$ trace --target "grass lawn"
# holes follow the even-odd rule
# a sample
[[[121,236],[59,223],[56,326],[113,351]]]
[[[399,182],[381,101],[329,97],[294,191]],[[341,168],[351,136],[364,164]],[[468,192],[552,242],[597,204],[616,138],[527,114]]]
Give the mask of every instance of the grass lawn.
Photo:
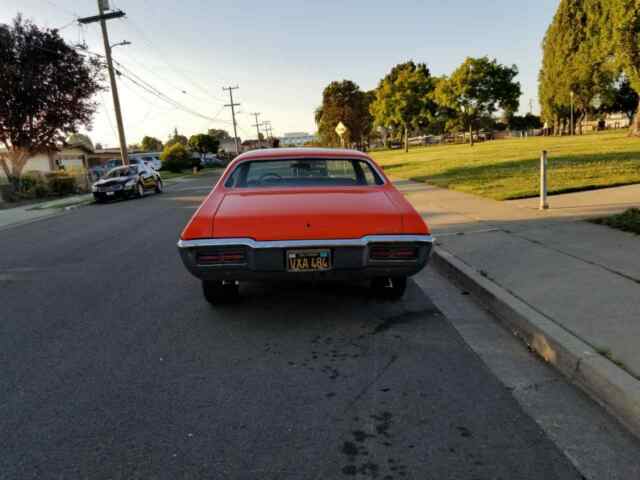
[[[161,178],[164,180],[168,180],[176,178],[185,177],[194,177],[192,170],[188,169],[189,170],[184,170],[178,173],[170,172],[166,170],[160,171]],[[209,174],[220,173],[222,172],[222,167],[218,168],[206,168],[199,171],[195,176],[201,176]]]
[[[640,209],[636,208],[632,208],[622,213],[599,219],[593,220],[594,223],[602,224],[614,228],[634,233],[640,235]]]
[[[407,154],[402,150],[390,150],[370,152],[374,159],[382,165],[390,176],[414,180],[500,200],[531,197],[539,195],[539,159],[542,149],[549,152],[548,175],[549,193],[562,193],[635,183],[640,183],[640,139],[626,137],[626,129],[614,132],[605,132],[572,137],[532,137],[524,139],[496,140],[474,145],[448,145],[412,148]]]
[[[165,180],[182,177],[187,176],[192,176],[193,174],[191,170],[185,170],[181,172],[175,173],[177,172],[172,172],[165,170],[161,170],[160,173],[162,179]]]

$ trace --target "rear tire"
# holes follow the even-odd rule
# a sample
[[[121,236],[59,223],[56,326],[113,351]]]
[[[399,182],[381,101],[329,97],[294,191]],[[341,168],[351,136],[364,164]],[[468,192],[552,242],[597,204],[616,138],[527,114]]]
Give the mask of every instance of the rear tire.
[[[235,303],[239,298],[239,285],[234,281],[225,282],[209,280],[203,280],[202,285],[203,293],[206,300],[211,304],[215,305]]]
[[[156,194],[159,194],[163,192],[163,185],[162,180],[158,179],[159,180],[156,180],[155,190]]]
[[[380,277],[373,280],[371,285],[374,295],[378,298],[395,301],[401,299],[406,291],[407,281],[407,277]]]

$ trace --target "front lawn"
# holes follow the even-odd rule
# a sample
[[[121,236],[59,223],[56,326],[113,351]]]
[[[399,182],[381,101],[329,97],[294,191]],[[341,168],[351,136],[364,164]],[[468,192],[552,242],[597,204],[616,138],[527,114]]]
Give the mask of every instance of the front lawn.
[[[185,170],[181,172],[172,172],[165,170],[163,170],[159,172],[163,180],[167,180],[177,178],[188,176],[192,176],[193,175],[192,170]]]
[[[520,139],[498,140],[477,144],[473,147],[466,145],[447,145],[412,148],[408,154],[401,150],[390,150],[371,152],[372,157],[383,166],[389,176],[430,183],[439,186],[501,200],[531,197],[539,195],[539,158],[542,150],[547,150],[549,155],[548,182],[550,193],[563,193],[636,183],[640,183],[640,139],[627,137],[627,130],[570,137],[533,137]]]

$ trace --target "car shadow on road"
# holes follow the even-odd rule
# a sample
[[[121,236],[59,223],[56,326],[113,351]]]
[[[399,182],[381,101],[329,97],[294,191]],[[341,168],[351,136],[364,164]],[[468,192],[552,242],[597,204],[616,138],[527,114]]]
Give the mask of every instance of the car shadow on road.
[[[240,290],[241,296],[239,301],[230,305],[211,306],[212,317],[217,322],[223,322],[227,324],[242,323],[244,328],[253,326],[260,328],[268,326],[286,330],[296,330],[303,326],[315,328],[321,325],[348,329],[352,328],[361,329],[364,323],[367,329],[379,333],[385,331],[387,326],[402,318],[420,316],[426,317],[439,312],[427,295],[410,279],[405,294],[402,299],[395,301],[386,301],[374,297],[366,284],[335,282],[298,282],[242,283]]]

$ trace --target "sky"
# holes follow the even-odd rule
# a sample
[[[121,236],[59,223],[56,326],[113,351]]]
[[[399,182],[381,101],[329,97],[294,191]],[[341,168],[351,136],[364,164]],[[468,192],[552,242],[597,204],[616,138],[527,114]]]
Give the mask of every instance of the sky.
[[[520,112],[528,112],[532,100],[534,113],[539,113],[537,97],[537,77],[541,61],[541,41],[559,0],[430,1],[408,0],[274,0],[270,2],[247,0],[222,1],[214,0],[110,0],[111,8],[124,10],[126,18],[109,21],[110,43],[130,41],[132,45],[115,47],[112,56],[129,71],[191,112],[186,112],[147,92],[126,78],[117,78],[128,144],[138,143],[145,134],[165,141],[174,129],[187,136],[214,128],[232,129],[228,92],[222,90],[223,86],[240,86],[234,93],[234,102],[241,103],[237,117],[240,138],[256,138],[255,120],[251,113],[260,111],[259,121],[270,120],[274,135],[297,131],[315,132],[314,111],[320,103],[324,87],[333,80],[350,79],[365,90],[374,89],[378,82],[395,64],[410,60],[426,63],[434,75],[450,74],[468,56],[488,56],[508,65],[517,64],[523,94],[520,100]],[[86,44],[90,52],[104,53],[99,23],[79,27],[76,18],[97,14],[97,2],[93,0],[1,0],[0,23],[9,23],[18,12],[39,25],[59,29],[66,41]],[[117,138],[111,93],[105,90],[96,98],[100,104],[88,136],[105,146],[117,146]]]

